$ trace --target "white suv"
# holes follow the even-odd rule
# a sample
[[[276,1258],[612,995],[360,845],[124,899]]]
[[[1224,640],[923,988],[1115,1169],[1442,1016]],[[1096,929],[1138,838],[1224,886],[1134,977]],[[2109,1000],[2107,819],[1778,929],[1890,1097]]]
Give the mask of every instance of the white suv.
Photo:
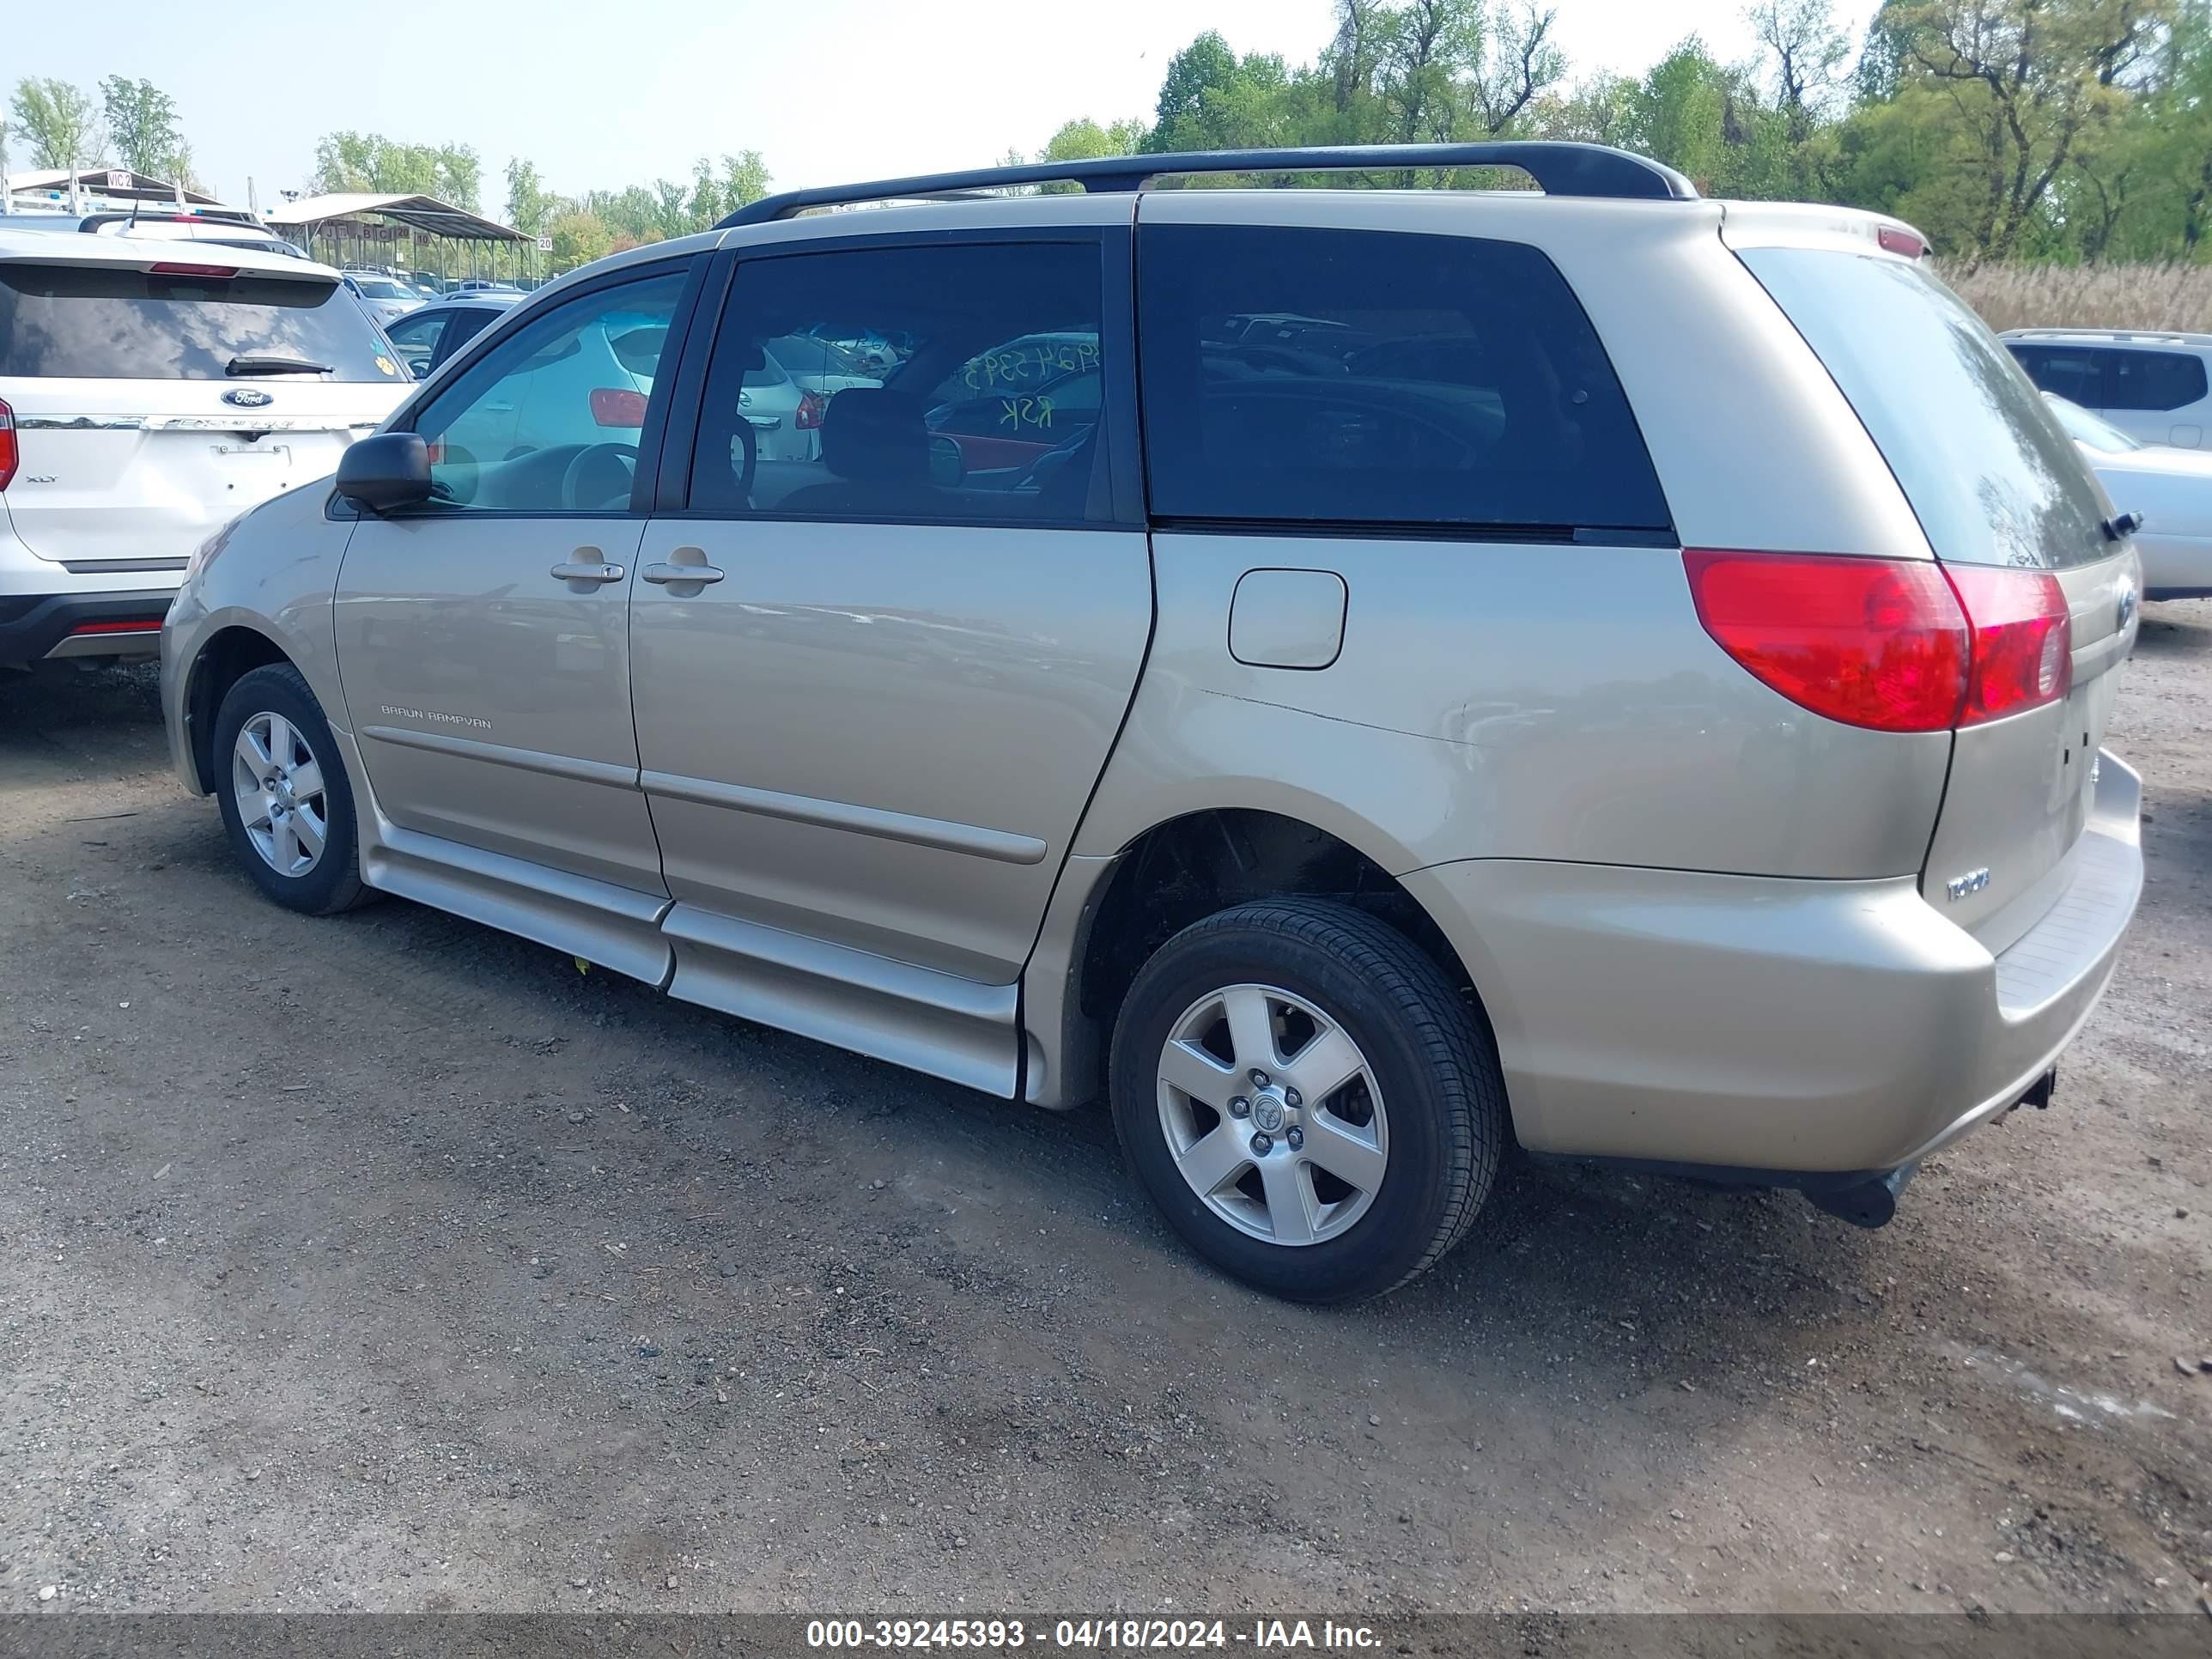
[[[2040,389],[2092,411],[2142,443],[2198,449],[2212,442],[2212,334],[2042,328],[2009,331],[2000,338]]]
[[[393,351],[330,268],[259,250],[0,228],[0,667],[49,658],[153,654],[163,617],[193,550],[225,521],[280,493],[329,476],[346,446],[391,413],[410,379]]]

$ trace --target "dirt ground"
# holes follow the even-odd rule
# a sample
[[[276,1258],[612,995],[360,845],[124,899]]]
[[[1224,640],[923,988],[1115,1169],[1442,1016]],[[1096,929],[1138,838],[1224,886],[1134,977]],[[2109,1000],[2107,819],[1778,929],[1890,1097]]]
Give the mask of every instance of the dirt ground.
[[[689,1007],[527,944],[398,901],[319,922],[261,903],[230,860],[215,811],[171,779],[148,672],[0,677],[0,1608],[853,1610],[916,1613],[1749,1609],[2192,1609],[2212,1563],[2212,602],[2150,606],[2112,741],[2147,777],[2148,887],[2114,988],[2067,1061],[2053,1109],[2017,1113],[1930,1164],[1887,1231],[1858,1232],[1786,1195],[1741,1195],[1568,1166],[1524,1170],[1441,1270],[1379,1305],[1316,1312],[1263,1301],[1182,1250],[1125,1177],[1103,1113],[1048,1117]]]

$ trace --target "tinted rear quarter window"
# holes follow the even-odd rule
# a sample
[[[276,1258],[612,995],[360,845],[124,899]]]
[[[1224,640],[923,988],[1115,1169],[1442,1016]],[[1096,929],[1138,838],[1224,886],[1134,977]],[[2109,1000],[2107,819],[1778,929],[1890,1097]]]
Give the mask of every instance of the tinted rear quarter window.
[[[2178,410],[2203,398],[2207,392],[2207,374],[2202,360],[2189,354],[2131,349],[2113,350],[2103,407],[2126,410],[2156,411]]]
[[[361,306],[338,283],[244,274],[231,279],[166,276],[125,267],[62,265],[0,262],[0,374],[30,377],[146,380],[223,380],[233,359],[252,355],[292,357],[327,365],[337,382],[394,382],[404,375]]]
[[[2010,347],[2014,356],[2039,388],[2087,408],[2104,407],[2105,368],[2106,357],[2116,355],[2081,347],[2014,344]]]
[[[2080,456],[2027,375],[1976,315],[1925,268],[1894,257],[1828,249],[1768,247],[1741,251],[1740,257],[1796,326],[1855,410],[1894,475],[1937,556],[1953,562],[2050,568],[2088,562],[2106,556],[2101,504]]]
[[[1670,519],[1652,465],[1607,355],[1565,279],[1541,252],[1526,245],[1449,236],[1264,227],[1156,226],[1139,231],[1139,334],[1152,509],[1164,519],[1295,522],[1559,533],[1589,529],[1664,532]]]

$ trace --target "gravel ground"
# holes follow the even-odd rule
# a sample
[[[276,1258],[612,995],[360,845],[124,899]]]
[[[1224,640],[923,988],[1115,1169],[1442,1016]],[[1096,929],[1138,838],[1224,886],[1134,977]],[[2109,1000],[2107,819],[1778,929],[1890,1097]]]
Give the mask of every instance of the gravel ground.
[[[144,671],[0,678],[0,1608],[1043,1611],[2194,1608],[2212,1571],[2212,603],[2151,606],[2112,740],[2147,776],[2149,885],[2115,987],[2068,1060],[2052,1110],[2016,1114],[1929,1164],[1888,1230],[1859,1233],[1785,1195],[1746,1196],[1566,1166],[1522,1171],[1464,1249],[1386,1303],[1332,1313],[1270,1304],[1210,1273],[1178,1247],[1125,1178],[1102,1113],[1047,1117],[684,1006],[520,941],[397,901],[318,922],[261,903],[230,861],[212,803],[186,799],[167,772],[154,690]]]

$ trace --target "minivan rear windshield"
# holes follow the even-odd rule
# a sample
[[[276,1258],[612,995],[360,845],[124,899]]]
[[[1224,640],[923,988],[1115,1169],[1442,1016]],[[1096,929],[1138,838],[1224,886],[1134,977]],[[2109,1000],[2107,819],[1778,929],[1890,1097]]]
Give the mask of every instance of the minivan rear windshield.
[[[231,362],[242,357],[283,357],[329,365],[331,380],[386,383],[404,378],[398,364],[358,303],[336,283],[243,273],[229,278],[161,274],[125,267],[0,262],[0,377],[223,380]]]
[[[2079,453],[2027,374],[1977,316],[1927,269],[1890,256],[1826,249],[1768,247],[1741,250],[1739,255],[1820,358],[1887,460],[1938,558],[1950,562],[2055,568],[2091,562],[2114,550],[2101,530],[2105,510]]]

